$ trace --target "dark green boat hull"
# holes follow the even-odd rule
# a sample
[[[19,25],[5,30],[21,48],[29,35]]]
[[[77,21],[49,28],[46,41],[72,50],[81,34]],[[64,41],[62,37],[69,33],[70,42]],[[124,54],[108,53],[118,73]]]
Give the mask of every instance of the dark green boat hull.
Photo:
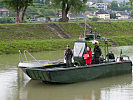
[[[65,68],[60,68],[46,69],[42,68],[38,69],[32,68],[27,68],[26,71],[27,74],[30,78],[35,79],[41,80],[45,82],[56,83],[72,83],[76,82],[87,81],[98,78],[108,77],[118,75],[130,73],[132,73],[132,62],[130,61],[127,61],[123,62],[115,62],[103,64],[92,65],[88,66],[75,67]]]

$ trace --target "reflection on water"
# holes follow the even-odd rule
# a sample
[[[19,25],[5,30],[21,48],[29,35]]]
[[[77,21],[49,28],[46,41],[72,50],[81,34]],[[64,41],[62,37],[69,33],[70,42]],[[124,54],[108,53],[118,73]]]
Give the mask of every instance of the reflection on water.
[[[132,75],[130,74],[128,75],[118,76],[116,77],[103,79],[95,80],[87,82],[83,82],[74,84],[65,84],[61,85],[53,84],[55,85],[47,84],[41,84],[40,81],[32,81],[34,80],[29,81],[25,87],[24,91],[28,92],[27,93],[27,100],[29,99],[32,100],[37,100],[35,99],[41,100],[43,97],[46,100],[54,100],[52,99],[59,100],[99,100],[101,98],[103,100],[102,98],[105,98],[105,100],[108,100],[105,97],[107,93],[106,94],[103,92],[110,92],[111,89],[114,89],[116,92],[119,87],[123,87],[123,89],[126,89],[126,86],[130,85],[132,82]]]
[[[4,55],[0,56],[0,100],[133,100],[133,91],[132,74],[123,75],[114,77],[101,79],[89,81],[87,82],[83,82],[71,84],[45,84],[40,81],[31,80],[19,69],[16,66],[18,62],[18,55],[16,54],[14,55]],[[38,59],[44,59],[55,60],[59,59],[63,57],[63,51],[55,51],[51,52],[47,52],[33,53],[33,56]],[[129,55],[132,61],[133,61],[133,47],[118,47],[116,48],[110,48],[110,50],[114,52],[116,55],[120,55],[120,50],[123,49],[123,53]]]

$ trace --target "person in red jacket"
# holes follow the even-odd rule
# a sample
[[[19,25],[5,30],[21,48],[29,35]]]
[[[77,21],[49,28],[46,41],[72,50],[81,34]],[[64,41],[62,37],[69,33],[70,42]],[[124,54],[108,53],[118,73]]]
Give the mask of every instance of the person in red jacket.
[[[86,60],[86,64],[89,65],[91,65],[91,62],[92,52],[90,47],[87,47],[87,53],[85,53],[89,55],[88,56]]]

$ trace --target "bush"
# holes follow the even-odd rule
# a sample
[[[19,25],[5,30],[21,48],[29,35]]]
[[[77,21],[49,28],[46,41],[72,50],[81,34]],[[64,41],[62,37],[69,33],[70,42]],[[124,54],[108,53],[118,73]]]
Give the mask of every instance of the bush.
[[[111,19],[116,19],[116,14],[115,13],[111,13],[110,16]]]
[[[0,22],[1,24],[10,23],[15,23],[15,20],[12,18],[6,17],[2,17],[4,18],[0,18]]]
[[[94,17],[90,20],[93,21],[97,21],[100,20],[96,17]]]
[[[133,10],[131,10],[130,16],[133,17]]]

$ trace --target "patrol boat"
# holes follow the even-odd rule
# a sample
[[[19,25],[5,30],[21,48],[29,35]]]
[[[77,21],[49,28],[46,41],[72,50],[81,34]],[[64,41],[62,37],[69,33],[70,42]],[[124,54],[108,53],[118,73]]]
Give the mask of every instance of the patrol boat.
[[[105,58],[101,60],[101,62],[100,64],[96,64],[92,63],[92,65],[86,65],[85,63],[84,56],[85,52],[86,54],[87,42],[93,42],[97,41],[93,39],[96,37],[92,34],[88,34],[87,37],[77,41],[75,41],[74,46],[74,62],[71,67],[67,67],[66,64],[67,63],[62,63],[47,65],[35,67],[25,67],[23,71],[32,79],[36,80],[40,80],[44,82],[45,83],[73,83],[78,82],[87,81],[99,78],[115,76],[115,75],[119,75],[123,74],[132,73],[132,63],[128,56],[124,55],[119,56],[121,57],[114,58],[113,55],[114,57],[113,53],[109,53],[108,48],[108,40],[107,42],[106,38],[103,38],[105,42]],[[19,68],[23,69],[23,67],[19,66]],[[93,62],[93,57],[92,60]]]

